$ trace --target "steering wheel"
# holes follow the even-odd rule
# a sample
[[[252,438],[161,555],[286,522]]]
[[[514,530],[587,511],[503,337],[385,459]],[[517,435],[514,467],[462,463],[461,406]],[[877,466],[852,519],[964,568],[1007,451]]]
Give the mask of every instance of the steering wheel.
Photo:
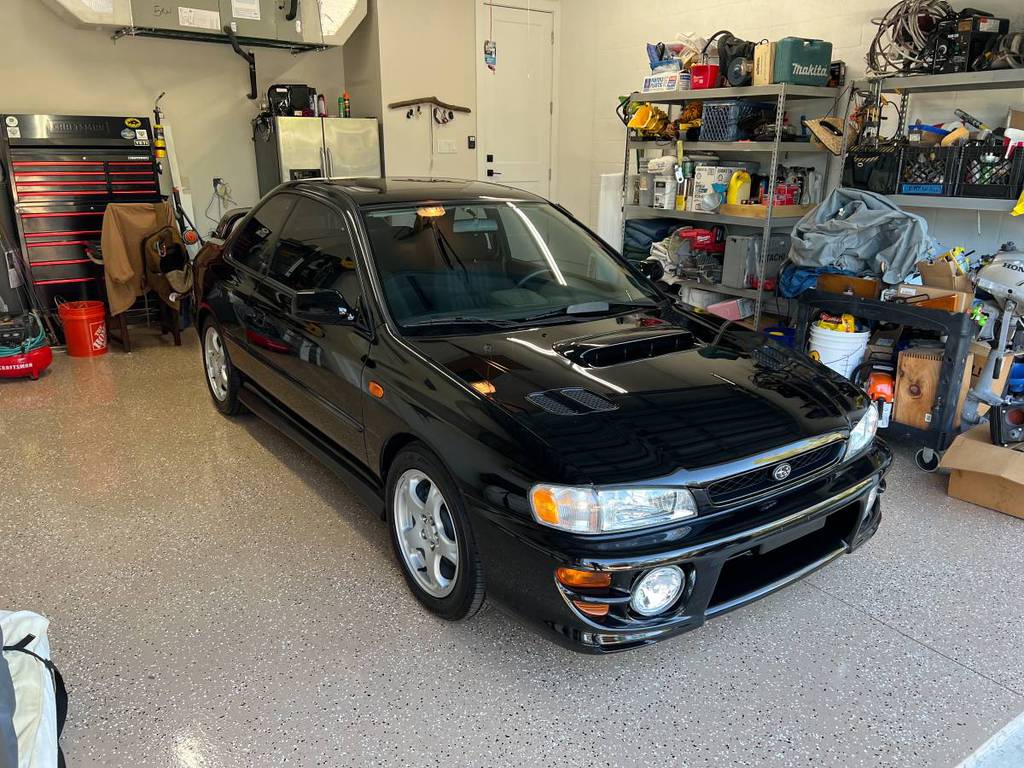
[[[553,274],[552,270],[548,267],[544,267],[534,271],[529,274],[516,283],[516,288],[523,288],[525,284],[538,277],[544,274]]]

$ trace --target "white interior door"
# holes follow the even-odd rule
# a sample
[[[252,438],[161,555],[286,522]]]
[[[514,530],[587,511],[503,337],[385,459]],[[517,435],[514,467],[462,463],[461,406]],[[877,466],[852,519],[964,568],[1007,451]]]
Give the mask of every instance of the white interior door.
[[[478,66],[484,70],[478,78],[479,102],[478,126],[481,179],[509,185],[546,197],[550,195],[554,40],[553,12],[484,4],[480,21],[484,40],[494,40],[496,48],[496,64],[493,73],[484,61],[482,43],[477,53]]]

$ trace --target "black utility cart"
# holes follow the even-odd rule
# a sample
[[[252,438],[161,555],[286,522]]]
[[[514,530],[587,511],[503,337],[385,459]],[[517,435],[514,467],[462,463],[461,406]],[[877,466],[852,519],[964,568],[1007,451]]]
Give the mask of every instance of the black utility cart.
[[[976,324],[968,314],[925,308],[898,302],[888,302],[809,289],[799,296],[797,349],[806,351],[810,325],[815,311],[823,311],[837,315],[848,313],[862,320],[878,321],[938,332],[946,338],[937,394],[932,411],[931,429],[925,430],[892,421],[885,431],[889,436],[914,442],[922,445],[914,456],[918,466],[927,472],[937,469],[942,452],[946,450],[958,432],[955,426],[961,388]]]

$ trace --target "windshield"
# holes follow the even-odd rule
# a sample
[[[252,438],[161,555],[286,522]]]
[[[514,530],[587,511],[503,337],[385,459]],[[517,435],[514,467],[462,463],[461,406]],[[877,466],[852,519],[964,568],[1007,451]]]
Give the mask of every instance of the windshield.
[[[470,323],[511,325],[553,317],[592,316],[635,306],[653,306],[660,298],[650,286],[626,269],[583,229],[549,204],[508,201],[437,206],[405,207],[366,211],[364,215],[376,265],[391,314],[402,327]]]

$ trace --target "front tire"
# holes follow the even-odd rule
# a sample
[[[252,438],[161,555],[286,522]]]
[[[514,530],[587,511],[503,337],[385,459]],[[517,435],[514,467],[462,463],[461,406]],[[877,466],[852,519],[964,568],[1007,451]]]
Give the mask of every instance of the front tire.
[[[208,388],[215,406],[224,415],[236,415],[242,413],[245,409],[239,398],[240,386],[240,378],[237,370],[231,361],[221,332],[215,321],[211,318],[206,321],[203,327],[202,344],[204,371]]]
[[[461,495],[441,462],[421,444],[414,443],[400,453],[390,467],[386,485],[387,519],[395,554],[407,583],[414,596],[430,611],[447,620],[456,621],[472,617],[482,606],[485,595],[483,571]]]

